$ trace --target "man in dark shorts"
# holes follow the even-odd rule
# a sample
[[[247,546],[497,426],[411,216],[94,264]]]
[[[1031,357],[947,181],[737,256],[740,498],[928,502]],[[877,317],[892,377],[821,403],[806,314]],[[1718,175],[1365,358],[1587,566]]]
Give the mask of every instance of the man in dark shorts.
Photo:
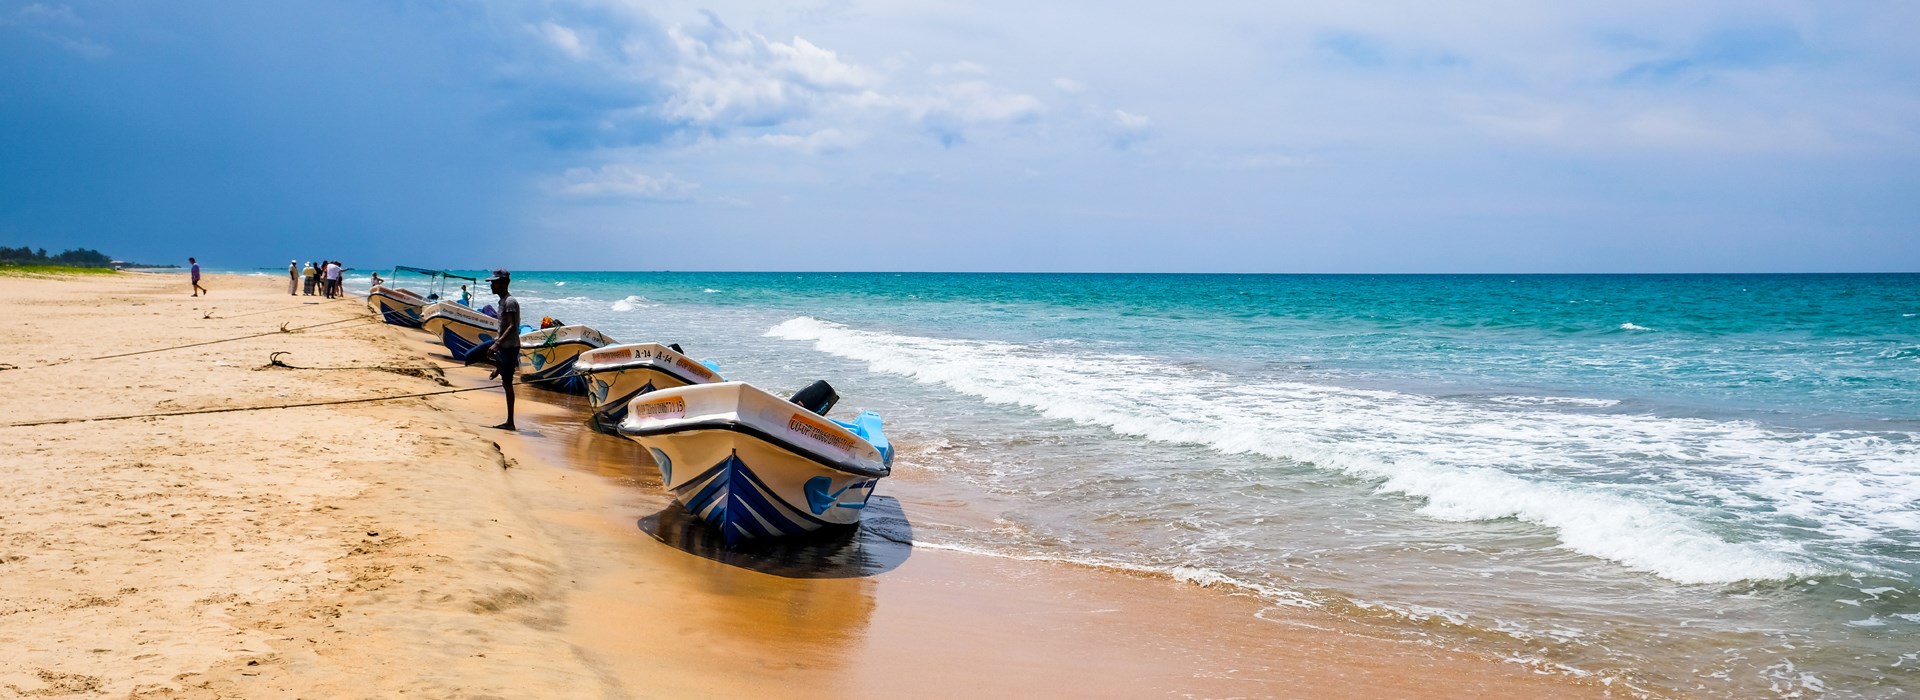
[[[507,416],[505,422],[493,427],[504,430],[516,430],[514,419],[514,379],[519,360],[520,350],[519,330],[520,322],[520,309],[517,299],[512,298],[509,291],[510,273],[503,269],[496,269],[489,281],[492,292],[499,297],[499,326],[493,348],[495,371],[489,378],[496,376],[501,379],[506,401]]]
[[[196,259],[192,257],[189,258],[190,268],[190,278],[192,285],[193,296],[197,297],[204,293],[208,291],[200,285],[201,277],[201,271]]]

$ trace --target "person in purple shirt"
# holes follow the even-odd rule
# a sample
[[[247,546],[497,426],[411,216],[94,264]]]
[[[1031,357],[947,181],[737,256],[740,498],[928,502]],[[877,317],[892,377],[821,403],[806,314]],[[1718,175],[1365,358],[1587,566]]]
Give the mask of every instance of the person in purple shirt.
[[[201,275],[200,267],[195,258],[189,257],[190,269],[190,277],[192,284],[193,296],[197,297],[204,293],[211,293],[200,285]]]

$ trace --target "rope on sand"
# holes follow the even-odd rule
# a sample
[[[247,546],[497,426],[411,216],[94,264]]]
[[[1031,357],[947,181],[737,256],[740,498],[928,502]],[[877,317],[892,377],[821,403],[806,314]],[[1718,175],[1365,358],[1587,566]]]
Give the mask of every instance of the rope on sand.
[[[287,323],[282,323],[280,328],[274,331],[230,338],[159,348],[82,359],[72,361],[88,361],[110,359],[188,348],[233,341],[296,332],[308,329],[356,321],[367,323],[379,321],[379,318],[360,318],[344,319],[288,329]]]
[[[435,381],[444,386],[451,386],[445,381],[443,372],[448,366],[430,365],[425,367],[415,366],[366,366],[360,365],[328,367],[303,367],[290,364],[279,358],[292,355],[288,351],[277,351],[270,354],[269,363],[261,368],[263,369],[275,367],[296,370],[358,370],[387,372]]]
[[[398,395],[276,405],[220,408],[112,416],[56,419],[0,424],[0,428],[28,427],[87,422],[96,422],[206,414],[299,408],[401,400],[500,388],[497,385],[490,384],[481,386]],[[349,369],[391,371],[405,374],[407,369],[424,374],[426,370],[419,368],[358,367],[298,367],[281,362],[277,356],[290,353],[276,352],[271,354],[269,367],[276,366],[292,369],[313,370],[345,370]],[[516,379],[514,385],[536,385],[566,378],[561,376],[534,380]]]
[[[322,301],[310,302],[303,302],[300,306],[289,309],[275,308],[229,316],[214,316],[213,314],[218,307],[210,308],[203,314],[202,320],[226,320],[277,312],[290,312],[305,310],[310,307],[318,307],[340,299],[327,299]]]
[[[459,393],[497,388],[490,385],[485,386],[443,390],[411,394],[264,406],[234,407],[113,416],[55,419],[4,424],[0,427],[13,428],[87,422],[98,422],[191,415],[298,408],[389,401]]]

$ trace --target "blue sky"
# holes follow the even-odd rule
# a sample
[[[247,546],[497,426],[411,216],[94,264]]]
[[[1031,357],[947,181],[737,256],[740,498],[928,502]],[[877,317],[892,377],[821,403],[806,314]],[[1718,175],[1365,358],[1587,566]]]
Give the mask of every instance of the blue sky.
[[[91,246],[125,258],[243,267],[327,256],[358,264],[538,269],[1239,271],[1301,272],[1920,271],[1920,72],[1920,4],[1893,2],[1516,3],[1146,3],[614,1],[0,2],[0,245]]]

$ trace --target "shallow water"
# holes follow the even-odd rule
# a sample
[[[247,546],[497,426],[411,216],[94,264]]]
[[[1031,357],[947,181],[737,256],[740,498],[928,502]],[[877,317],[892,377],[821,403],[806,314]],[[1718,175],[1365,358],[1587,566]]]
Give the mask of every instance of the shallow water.
[[[727,375],[786,392],[825,377],[845,396],[839,411],[881,410],[901,451],[896,468],[931,475],[920,488],[978,506],[980,524],[916,524],[919,543],[1167,572],[1205,584],[1239,586],[1282,605],[1311,605],[1381,622],[1411,637],[1494,652],[1525,663],[1661,695],[1891,697],[1920,688],[1920,316],[1920,276],[1386,276],[518,273],[524,314],[589,324],[620,340],[677,342]]]

